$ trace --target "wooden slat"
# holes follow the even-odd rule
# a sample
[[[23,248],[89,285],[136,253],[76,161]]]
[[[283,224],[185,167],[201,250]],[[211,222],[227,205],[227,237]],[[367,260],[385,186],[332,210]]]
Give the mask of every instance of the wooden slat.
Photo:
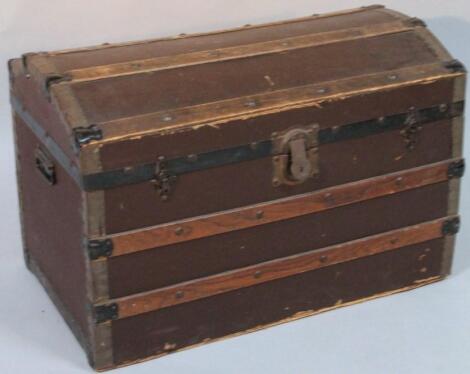
[[[412,245],[429,241],[443,237],[443,224],[452,217],[448,217],[437,220],[373,236],[354,241],[277,260],[267,262],[257,265],[168,287],[161,289],[114,300],[110,302],[118,306],[118,318],[125,318],[165,308],[259,284],[346,262]]]
[[[70,83],[77,83],[94,80],[138,74],[155,72],[163,70],[179,68],[200,64],[219,62],[268,54],[284,52],[300,48],[315,47],[323,45],[374,37],[409,31],[415,28],[411,23],[399,20],[394,22],[375,24],[335,31],[316,33],[266,42],[262,42],[245,45],[202,51],[171,56],[165,56],[112,64],[72,70],[65,73]]]
[[[129,232],[111,236],[114,244],[113,256],[119,256],[169,245],[257,226],[297,217],[397,193],[448,180],[448,169],[452,160],[431,165],[351,183],[281,200],[201,217],[159,226],[144,230]]]
[[[144,40],[121,43],[107,43],[95,46],[60,50],[48,53],[48,56],[57,56],[67,54],[80,53],[99,50],[125,47],[130,46],[150,44],[158,42],[175,40],[176,39],[188,39],[237,32],[244,30],[250,30],[285,25],[312,20],[335,17],[358,13],[377,10],[382,10],[386,7],[376,4],[368,6],[346,10],[313,15],[289,20],[276,21],[262,24],[250,25],[246,25],[229,29],[198,33],[186,34],[182,34],[175,36]]]
[[[217,127],[237,119],[246,119],[283,111],[312,106],[321,106],[323,102],[346,99],[353,96],[421,84],[428,84],[441,79],[453,79],[463,74],[450,72],[441,62],[431,64],[421,65],[327,82],[318,83],[260,94],[214,102],[172,110],[157,112],[118,119],[98,124],[103,133],[103,139],[100,143],[114,142],[151,134],[184,131],[188,129],[195,129],[205,126]],[[55,88],[61,84],[52,86],[53,95]]]

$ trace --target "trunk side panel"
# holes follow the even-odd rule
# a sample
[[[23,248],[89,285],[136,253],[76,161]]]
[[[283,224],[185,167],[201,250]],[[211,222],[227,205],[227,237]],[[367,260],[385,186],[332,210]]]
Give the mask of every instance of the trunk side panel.
[[[381,198],[284,221],[243,230],[164,247],[127,256],[120,256],[109,259],[109,275],[110,297],[115,298],[151,290],[248,266],[263,262],[341,243],[437,219],[447,215],[447,200],[449,185],[445,182]]]
[[[167,353],[187,347],[274,323],[296,315],[301,312],[311,312],[316,311],[414,285],[421,280],[440,276],[444,239],[440,239],[366,258],[337,265],[252,287],[138,316],[112,322],[115,359],[117,365]]]
[[[106,191],[105,196],[107,234],[115,233],[235,208],[289,196],[408,169],[452,158],[452,141],[450,121],[444,121],[428,125],[418,134],[418,143],[413,151],[407,151],[403,136],[400,131],[394,131],[359,139],[329,144],[320,147],[319,155],[320,163],[319,179],[313,179],[300,186],[284,186],[277,188],[272,186],[273,169],[271,157],[202,171],[181,176],[177,181],[169,201],[161,201],[151,182],[119,187]]]
[[[83,234],[83,228],[81,206],[81,191],[64,170],[56,162],[57,184],[53,186],[49,185],[44,178],[36,168],[34,152],[40,143],[30,130],[20,119],[16,118],[15,125],[16,136],[18,143],[18,154],[20,171],[19,182],[22,193],[23,224],[26,250],[53,289],[53,293],[59,296],[64,306],[79,325],[84,335],[88,335],[87,305],[88,301],[86,294],[85,257],[82,246]]]

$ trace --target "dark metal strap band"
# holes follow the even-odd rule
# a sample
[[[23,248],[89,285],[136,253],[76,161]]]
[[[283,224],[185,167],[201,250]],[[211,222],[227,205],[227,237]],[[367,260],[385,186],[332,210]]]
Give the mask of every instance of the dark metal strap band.
[[[271,140],[266,140],[260,142],[241,146],[173,159],[165,161],[165,169],[168,174],[176,176],[231,164],[249,161],[271,156],[273,152]],[[319,145],[359,138],[405,128],[411,112],[407,112],[376,119],[345,125],[334,129],[330,128],[319,130]],[[107,189],[120,186],[148,181],[155,178],[155,162],[143,165],[139,165],[131,169],[127,168],[83,176],[83,183],[85,190],[89,191]],[[445,104],[438,106],[414,111],[415,125],[425,125],[442,120],[462,116],[464,108],[464,101],[452,104]]]
[[[72,165],[68,157],[57,144],[47,134],[31,115],[25,110],[17,99],[12,96],[11,100],[12,106],[15,111],[35,134],[47,147],[50,153],[84,191],[94,191],[108,189],[131,184],[135,184],[153,180],[155,176],[156,163],[151,163],[115,170],[108,171],[82,176],[76,166]],[[250,161],[271,156],[273,153],[272,140],[265,140],[260,142],[173,159],[165,160],[165,170],[167,174],[176,176],[231,164]],[[410,117],[410,112],[406,112],[376,119],[349,124],[334,129],[328,128],[319,131],[319,145],[359,138],[405,128]],[[414,125],[421,126],[443,120],[462,116],[464,109],[464,101],[450,104],[446,104],[414,111],[412,113]]]

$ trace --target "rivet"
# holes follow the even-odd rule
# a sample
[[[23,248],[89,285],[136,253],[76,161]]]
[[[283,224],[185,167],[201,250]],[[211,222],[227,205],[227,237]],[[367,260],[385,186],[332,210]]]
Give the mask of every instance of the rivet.
[[[384,118],[383,116],[379,118],[378,121],[381,125],[382,124],[385,122],[385,116]]]
[[[184,232],[184,229],[181,227],[179,227],[175,229],[175,233],[177,236],[181,236]]]
[[[425,267],[424,267],[420,269],[421,274],[422,273],[425,273],[429,270]]]
[[[246,102],[245,105],[247,107],[257,107],[258,105],[258,103],[254,100],[250,100]]]
[[[26,79],[30,79],[31,78],[31,74],[26,74]]]
[[[445,113],[448,109],[450,107],[446,104],[441,104],[439,107],[439,109],[441,113]]]
[[[240,250],[242,250],[242,251],[246,249],[246,246],[242,246],[244,245],[240,246]]]
[[[278,134],[277,132],[273,132],[271,136],[273,137],[271,138],[275,138],[279,135]]]
[[[326,263],[328,259],[329,258],[325,255],[322,255],[320,258],[320,262],[322,263]]]
[[[194,154],[190,154],[190,156],[189,154],[187,158],[188,160],[188,161],[192,162],[196,162],[198,159],[198,155]]]
[[[262,274],[262,272],[260,271],[256,271],[254,275],[255,278],[257,279],[261,278]]]
[[[170,115],[166,115],[162,117],[162,120],[166,122],[169,122],[173,120],[173,117]]]
[[[258,144],[257,142],[253,142],[250,144],[250,148],[253,150],[256,150],[258,148]]]
[[[322,94],[326,93],[327,91],[327,89],[325,88],[321,88],[317,90],[317,93]]]
[[[182,291],[177,291],[175,295],[177,299],[180,299],[184,297],[184,292]]]
[[[279,187],[280,185],[281,184],[279,179],[273,179],[272,183],[274,187]]]
[[[262,211],[257,211],[256,214],[256,218],[258,219],[262,219],[264,216],[264,212]]]
[[[388,78],[390,80],[396,80],[398,79],[398,75],[392,74],[393,75],[389,75]]]
[[[398,177],[396,180],[396,184],[398,185],[402,185],[403,181],[403,177]]]

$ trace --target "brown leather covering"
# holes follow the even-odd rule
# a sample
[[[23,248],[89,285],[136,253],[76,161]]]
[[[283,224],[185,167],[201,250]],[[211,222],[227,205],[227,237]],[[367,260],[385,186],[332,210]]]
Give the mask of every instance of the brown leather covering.
[[[115,298],[163,287],[279,258],[360,238],[443,217],[447,212],[448,183],[442,183],[407,192],[310,215],[244,230],[169,246],[127,256],[116,257],[109,260],[109,273],[110,297]],[[266,238],[269,238],[269,246],[266,245]],[[429,201],[436,202],[429,205]]]
[[[237,32],[216,33],[194,37],[190,36],[178,39],[170,38],[166,40],[142,42],[123,46],[79,51],[69,54],[60,54],[53,56],[52,60],[59,72],[66,72],[70,70],[101,65],[105,65],[133,60],[174,55],[235,46],[303,35],[311,33],[325,32],[374,24],[393,21],[395,17],[380,10],[365,11],[334,17],[310,17],[297,22],[260,27],[241,29]]]
[[[422,43],[416,34],[409,32],[386,37],[359,40],[290,51],[284,53],[208,64],[204,64],[159,72],[129,76],[72,84],[72,89],[80,102],[90,123],[98,123],[163,110],[167,110],[266,92],[274,89],[278,90],[353,76],[370,74],[413,65],[435,62],[436,58],[432,51]],[[269,76],[276,86],[272,88],[265,76]],[[348,62],[348,69],[344,69],[345,58]],[[408,48],[413,49],[412,59]],[[299,70],[303,74],[292,74]]]
[[[116,365],[166,353],[183,348],[274,323],[293,316],[300,312],[316,311],[414,285],[419,281],[440,275],[444,240],[440,239],[374,256],[321,269],[311,272],[212,297],[138,316],[112,322],[114,360]]]
[[[150,182],[115,188],[105,192],[106,224],[108,234],[150,226],[194,216],[235,208],[329,187],[437,162],[452,158],[451,147],[452,143],[450,121],[443,121],[426,127],[419,135],[419,141],[413,152],[407,152],[403,137],[399,130],[359,139],[329,144],[319,147],[320,171],[319,178],[299,186],[275,188],[272,185],[272,158],[266,158],[202,171],[181,176],[178,181],[170,201],[162,202],[158,197],[152,184]]]
[[[88,300],[86,294],[87,284],[85,266],[85,258],[82,247],[83,235],[81,192],[76,184],[60,166],[56,164],[57,178],[58,184],[50,186],[36,168],[34,152],[38,146],[44,147],[29,129],[19,118],[15,116],[15,130],[17,141],[17,156],[19,160],[19,187],[21,191],[24,240],[25,251],[33,258],[36,265],[52,287],[52,291],[61,299],[64,306],[82,330],[82,334],[88,335],[89,331],[87,316],[87,308]]]
[[[320,107],[314,105],[304,108],[299,108],[261,116],[249,119],[234,120],[220,127],[204,126],[195,131],[184,131],[172,133],[165,136],[157,135],[146,136],[140,139],[125,140],[121,142],[107,143],[101,150],[101,162],[104,170],[111,170],[136,165],[155,162],[157,156],[164,156],[168,159],[207,152],[212,150],[229,148],[257,141],[270,139],[272,133],[284,130],[288,124],[295,126],[305,126],[316,122],[322,128],[328,128],[406,112],[410,109],[410,104],[419,109],[436,106],[453,99],[454,79],[443,79],[435,82],[399,88],[351,97],[344,100],[322,103]]]

